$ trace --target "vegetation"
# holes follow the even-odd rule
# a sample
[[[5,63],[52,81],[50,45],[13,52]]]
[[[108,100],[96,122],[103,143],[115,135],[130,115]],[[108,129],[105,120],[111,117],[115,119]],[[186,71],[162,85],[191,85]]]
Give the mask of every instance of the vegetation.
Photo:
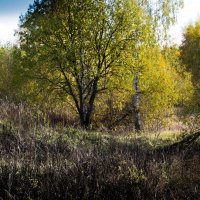
[[[57,126],[53,128],[47,124],[41,125],[45,120],[23,105],[17,105],[0,102],[1,118],[5,122],[1,121],[0,142],[1,157],[0,164],[0,197],[4,199],[134,199],[198,199],[200,190],[199,179],[199,159],[200,141],[186,144],[181,133],[173,135],[167,134],[158,136],[145,133],[137,136],[133,133],[122,132],[102,132],[96,131],[90,132],[70,127],[63,127]]]
[[[186,70],[190,72],[192,75],[192,81],[194,86],[195,92],[194,98],[193,101],[193,106],[191,107],[195,108],[193,112],[199,112],[199,102],[198,104],[200,92],[199,81],[199,54],[199,34],[200,26],[200,22],[199,20],[193,25],[191,24],[185,29],[184,34],[184,39],[182,44],[180,48],[180,52],[181,52],[180,56],[182,63],[186,66]],[[189,57],[189,53],[190,51],[190,55]]]
[[[11,87],[11,83],[12,79],[11,75],[12,61],[12,51],[10,47],[0,47],[0,72],[1,76],[0,83],[0,97],[7,95],[8,97]]]
[[[197,200],[200,192],[199,159],[200,142],[199,137],[199,57],[199,22],[186,28],[182,46],[166,45],[168,28],[175,22],[176,12],[183,5],[181,0],[156,1],[146,0],[36,0],[29,8],[26,14],[20,17],[20,25],[16,34],[20,40],[17,45],[0,46],[0,199],[7,199],[186,199]],[[142,119],[142,130],[138,132],[134,124],[139,115]],[[137,93],[133,85],[137,74],[139,87]],[[134,101],[138,96],[137,111]]]
[[[29,9],[26,15],[21,17],[21,25],[18,33],[20,40],[20,48],[17,48],[15,53],[17,61],[17,70],[26,86],[28,91],[32,91],[35,95],[37,89],[40,97],[44,97],[45,90],[49,96],[49,91],[71,105],[78,114],[82,126],[87,127],[91,124],[92,115],[99,114],[96,110],[104,104],[99,98],[103,98],[114,102],[119,110],[131,101],[133,94],[132,84],[134,75],[136,71],[140,72],[143,79],[147,80],[151,76],[156,79],[163,76],[162,58],[159,48],[155,44],[156,40],[155,29],[162,24],[168,26],[173,20],[174,9],[178,7],[177,1],[171,1],[167,3],[162,2],[157,4],[160,10],[151,15],[150,12],[154,7],[147,1],[143,1],[139,2],[130,0],[124,1],[117,0],[109,1],[95,1],[91,0],[83,1],[56,1],[45,0],[43,1],[37,1]],[[142,81],[146,90],[151,90],[153,86],[156,93],[160,93],[160,89]],[[163,97],[166,101],[173,98],[173,93],[177,93],[173,90],[165,91],[169,98]],[[152,69],[148,70],[148,65],[153,62],[158,62],[153,64],[157,72],[154,74]],[[163,80],[157,80],[165,85],[168,84],[169,88],[174,88],[174,83],[172,80],[171,86]],[[175,73],[169,66],[165,69],[170,73]],[[158,61],[151,61],[154,56],[159,57]],[[149,96],[149,92],[144,91],[145,97]],[[29,79],[24,81],[24,74]],[[110,95],[117,99],[110,100]],[[157,71],[157,67],[162,68]],[[161,12],[163,17],[160,19]]]

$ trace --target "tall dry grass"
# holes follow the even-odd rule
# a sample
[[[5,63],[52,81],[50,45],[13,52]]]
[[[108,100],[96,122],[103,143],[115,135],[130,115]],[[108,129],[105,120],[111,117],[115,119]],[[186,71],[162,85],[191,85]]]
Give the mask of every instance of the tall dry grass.
[[[152,143],[151,137],[139,136],[131,135],[127,136],[126,133],[116,135],[102,132],[89,132],[71,127],[60,126],[52,126],[44,114],[35,109],[22,104],[17,105],[4,100],[0,102],[0,199],[97,199],[136,199],[140,200],[145,199],[189,199],[194,200],[199,198],[200,186],[200,170],[199,166],[200,162],[200,157],[199,153],[200,147],[198,142],[184,149],[172,152],[166,152],[159,150],[163,145],[170,145],[168,140],[159,141]]]

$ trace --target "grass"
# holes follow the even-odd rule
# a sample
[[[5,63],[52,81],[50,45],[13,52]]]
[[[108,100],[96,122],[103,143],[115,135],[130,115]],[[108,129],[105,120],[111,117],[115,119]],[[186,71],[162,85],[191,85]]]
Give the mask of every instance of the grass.
[[[9,104],[2,104],[5,106],[0,106],[1,112],[0,117],[1,121],[0,130],[0,198],[5,199],[102,199],[136,199],[140,200],[147,199],[189,199],[194,200],[199,198],[200,188],[200,174],[199,163],[200,157],[199,152],[200,148],[199,141],[193,144],[184,149],[172,152],[164,152],[159,150],[163,147],[170,145],[182,139],[182,133],[163,132],[158,136],[154,134],[142,133],[139,135],[124,132],[116,134],[111,132],[86,131],[71,127],[52,126],[45,124],[35,110],[31,112],[27,109],[20,105],[19,107]]]

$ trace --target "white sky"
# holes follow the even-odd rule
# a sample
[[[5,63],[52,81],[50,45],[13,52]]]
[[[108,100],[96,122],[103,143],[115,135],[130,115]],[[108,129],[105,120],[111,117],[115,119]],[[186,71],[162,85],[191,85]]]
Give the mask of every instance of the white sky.
[[[172,27],[171,26],[170,33],[171,37],[173,42],[174,42],[177,44],[181,44],[182,38],[182,34],[185,27],[189,24],[193,23],[197,20],[200,19],[200,0],[184,0],[184,8],[181,10],[179,12],[177,16],[177,20],[176,24]]]
[[[177,18],[177,21],[175,26],[173,26],[170,30],[171,40],[177,44],[180,44],[182,39],[182,34],[185,26],[196,21],[198,19],[200,19],[200,0],[185,0],[185,5],[183,9],[179,11]],[[22,12],[8,13],[9,14],[4,13],[0,13],[0,43],[3,44],[7,43],[8,41],[13,42],[15,42],[14,31],[18,28],[19,16],[27,11],[24,7],[21,11]],[[27,9],[28,7],[28,1],[27,3]]]
[[[15,28],[16,30],[18,26],[19,16],[13,15],[7,15],[3,14],[5,15],[0,15],[0,43],[3,44],[7,43],[8,41],[13,42],[15,41],[14,32]]]
[[[19,19],[19,17],[21,14],[25,14],[30,4],[31,4],[35,1],[33,0],[0,0],[0,43],[4,44],[8,42],[8,41],[13,43],[16,39],[15,40],[14,33],[15,31],[18,27]]]

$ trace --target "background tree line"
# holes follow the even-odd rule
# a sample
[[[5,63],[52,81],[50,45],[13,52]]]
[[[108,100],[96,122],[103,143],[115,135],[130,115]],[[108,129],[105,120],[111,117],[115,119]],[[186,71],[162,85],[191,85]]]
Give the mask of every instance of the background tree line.
[[[181,47],[160,45],[166,37],[168,28],[175,22],[175,14],[182,5],[182,1],[175,0],[163,1],[137,0],[62,0],[58,1],[50,0],[37,0],[29,8],[26,14],[20,18],[20,26],[17,32],[19,43],[14,46],[2,46],[0,50],[0,91],[1,97],[7,97],[17,102],[26,102],[31,105],[37,106],[41,109],[53,112],[64,111],[64,115],[76,122],[78,118],[82,126],[89,127],[92,123],[98,126],[102,124],[111,127],[121,124],[129,125],[133,123],[134,112],[132,103],[134,92],[133,84],[135,72],[139,72],[140,86],[140,108],[144,128],[153,128],[164,125],[170,117],[177,114],[177,110],[193,107],[196,112],[198,106],[199,84],[198,80],[199,68],[199,21],[195,26],[189,25],[184,34],[184,39]]]

